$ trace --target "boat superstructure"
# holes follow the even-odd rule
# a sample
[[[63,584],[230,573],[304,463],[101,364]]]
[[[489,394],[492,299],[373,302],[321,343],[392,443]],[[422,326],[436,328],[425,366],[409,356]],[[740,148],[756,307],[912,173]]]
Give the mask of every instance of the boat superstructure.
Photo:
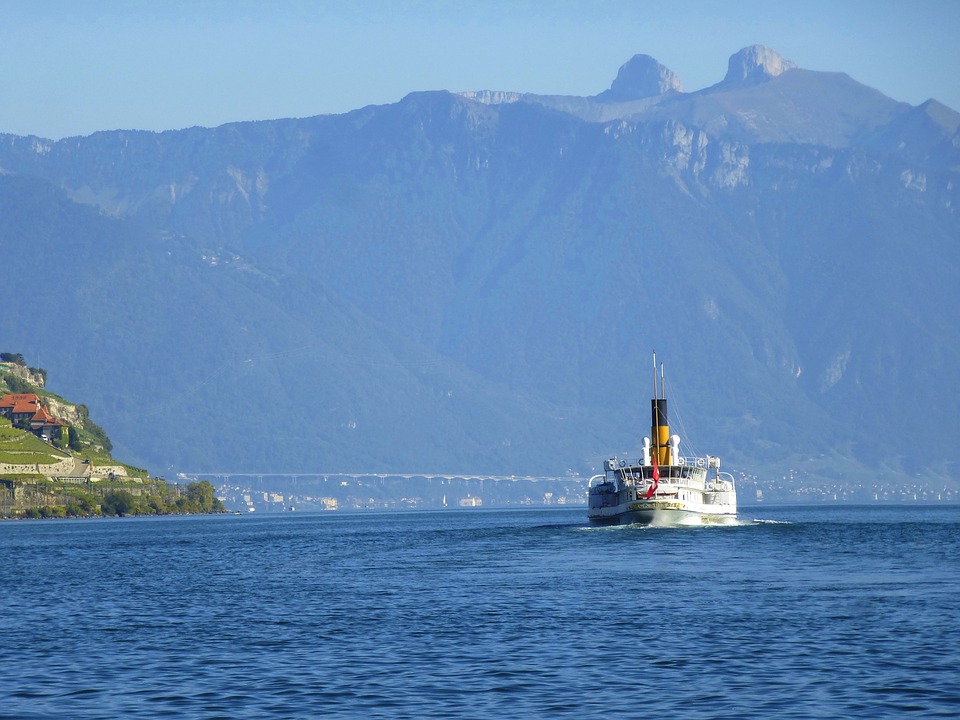
[[[670,435],[666,399],[663,395],[663,367],[660,368],[660,388],[657,392],[656,359],[654,355],[654,374],[655,396],[651,402],[651,436],[643,439],[642,457],[634,461],[612,457],[604,461],[604,472],[591,478],[588,490],[588,517],[591,522],[602,524],[677,524],[734,521],[737,513],[736,489],[733,476],[720,470],[720,458],[713,456],[698,457],[681,455],[679,435]]]

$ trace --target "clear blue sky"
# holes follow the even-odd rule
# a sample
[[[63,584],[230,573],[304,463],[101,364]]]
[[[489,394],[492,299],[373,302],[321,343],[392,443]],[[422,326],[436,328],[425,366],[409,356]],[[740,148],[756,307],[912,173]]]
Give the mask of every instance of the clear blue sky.
[[[609,87],[620,65],[637,53],[648,53],[676,72],[688,92],[722,80],[729,56],[746,45],[765,44],[806,69],[843,72],[897,100],[916,105],[932,97],[960,111],[960,0],[658,0],[556,0],[368,1],[239,0],[0,0],[0,132],[58,138],[120,128],[159,130],[249,120],[340,113],[366,105],[393,103],[411,91],[492,89],[554,94],[593,95]]]

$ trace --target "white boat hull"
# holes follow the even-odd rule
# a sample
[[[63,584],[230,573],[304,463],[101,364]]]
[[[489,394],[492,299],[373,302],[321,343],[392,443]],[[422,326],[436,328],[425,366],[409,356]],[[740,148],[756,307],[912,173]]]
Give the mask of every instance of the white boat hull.
[[[655,481],[651,476],[650,468],[626,464],[621,467],[611,467],[605,474],[592,477],[588,494],[588,519],[595,524],[633,524],[678,525],[734,523],[737,515],[736,492],[732,476],[726,473],[708,481],[703,467],[685,465],[664,468],[663,476]]]
[[[737,514],[735,507],[719,507],[706,511],[685,507],[680,503],[669,501],[652,501],[648,502],[635,502],[591,511],[588,515],[590,521],[596,524],[621,525],[632,524],[662,526],[672,526],[735,523]]]

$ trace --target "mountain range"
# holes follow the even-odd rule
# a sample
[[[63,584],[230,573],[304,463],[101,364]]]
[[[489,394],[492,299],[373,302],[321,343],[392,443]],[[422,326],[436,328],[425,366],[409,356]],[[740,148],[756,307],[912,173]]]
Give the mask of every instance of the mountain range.
[[[733,471],[775,475],[799,468],[816,477],[856,482],[878,477],[958,481],[960,427],[960,114],[934,100],[911,107],[842,74],[806,70],[757,45],[732,55],[723,82],[685,93],[679,78],[648,55],[636,55],[621,67],[609,89],[590,97],[544,96],[495,90],[415,92],[396,103],[340,114],[160,132],[108,131],[59,140],[0,135],[0,257],[6,285],[0,309],[0,349],[18,351],[64,384],[56,390],[85,398],[120,455],[155,472],[487,472],[498,475],[588,473],[611,454],[635,454],[649,429],[653,350],[664,363],[672,425],[689,443],[687,452],[719,454]]]

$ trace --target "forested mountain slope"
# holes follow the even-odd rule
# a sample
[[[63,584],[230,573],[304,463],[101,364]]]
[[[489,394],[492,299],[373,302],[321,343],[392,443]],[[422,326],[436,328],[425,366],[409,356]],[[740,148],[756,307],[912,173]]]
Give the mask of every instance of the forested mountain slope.
[[[738,468],[774,472],[801,462],[823,476],[837,471],[828,461],[843,457],[844,473],[956,474],[960,340],[959,115],[934,101],[915,107],[896,102],[842,74],[802,71],[771,52],[748,48],[732,57],[726,80],[711,88],[686,94],[669,72],[644,55],[627,62],[610,91],[588,98],[543,97],[496,91],[415,93],[394,104],[344,114],[157,133],[114,131],[51,142],[36,138],[0,136],[0,245],[7,274],[27,283],[0,307],[0,334],[9,346],[41,354],[43,363],[91,403],[123,453],[143,464],[176,470],[586,472],[611,452],[634,452],[648,431],[652,349],[666,362],[671,404],[700,452],[714,452]]]

